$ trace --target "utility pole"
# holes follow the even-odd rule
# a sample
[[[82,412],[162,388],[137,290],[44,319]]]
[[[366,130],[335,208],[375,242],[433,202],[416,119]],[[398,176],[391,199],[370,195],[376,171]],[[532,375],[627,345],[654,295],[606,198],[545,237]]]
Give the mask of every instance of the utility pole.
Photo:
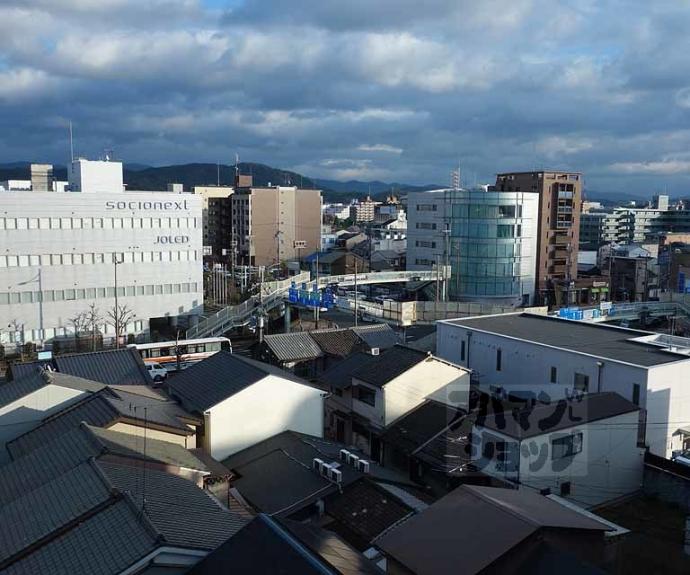
[[[113,253],[114,275],[114,287],[115,315],[114,319],[116,335],[116,349],[119,349],[120,343],[120,312],[118,304],[118,282],[117,269],[119,264],[123,263],[124,259],[120,260],[117,253]]]
[[[357,260],[355,255],[354,264],[354,290],[355,294],[354,301],[354,316],[355,327],[359,326],[358,325],[358,313],[357,300],[358,296],[357,289]]]
[[[319,275],[318,258],[318,250],[316,256],[316,278],[315,276],[316,281],[315,285],[317,290],[319,294],[319,301],[318,301],[314,311],[315,319],[315,329],[318,329],[319,325],[320,301]]]

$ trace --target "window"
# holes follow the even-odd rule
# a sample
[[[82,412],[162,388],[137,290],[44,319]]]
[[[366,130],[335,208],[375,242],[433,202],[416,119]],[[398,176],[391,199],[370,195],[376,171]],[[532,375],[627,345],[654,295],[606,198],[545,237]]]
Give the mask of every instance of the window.
[[[356,386],[356,398],[360,401],[369,405],[375,406],[375,391],[363,386]]]
[[[577,433],[552,440],[552,460],[554,460],[572,456],[582,451],[583,435],[582,433]]]
[[[496,371],[501,371],[502,367],[502,351],[500,348],[496,350]]]
[[[557,367],[553,366],[552,366],[550,370],[550,382],[552,383],[556,383],[558,382],[557,371]]]
[[[633,386],[632,403],[638,406],[639,406],[640,402],[640,384],[633,384]]]
[[[571,483],[572,482],[568,481],[560,484],[560,496],[565,497],[565,496],[569,496],[571,493]]]
[[[578,391],[587,392],[589,387],[589,376],[584,374],[578,373],[574,373],[574,389]]]
[[[465,361],[465,353],[466,343],[464,340],[461,342],[460,355],[460,359],[461,361]]]

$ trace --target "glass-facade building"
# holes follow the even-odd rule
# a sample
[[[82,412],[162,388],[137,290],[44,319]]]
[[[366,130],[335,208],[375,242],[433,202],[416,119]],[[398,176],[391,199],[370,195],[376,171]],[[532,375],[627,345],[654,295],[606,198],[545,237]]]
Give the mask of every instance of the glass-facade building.
[[[408,209],[408,267],[422,268],[425,263],[448,261],[451,267],[449,299],[463,301],[488,299],[518,305],[529,305],[533,301],[535,289],[539,194],[527,192],[511,192],[455,189],[410,194]],[[413,231],[420,237],[426,236],[426,240],[413,237]],[[427,249],[427,255],[420,254],[423,248]]]

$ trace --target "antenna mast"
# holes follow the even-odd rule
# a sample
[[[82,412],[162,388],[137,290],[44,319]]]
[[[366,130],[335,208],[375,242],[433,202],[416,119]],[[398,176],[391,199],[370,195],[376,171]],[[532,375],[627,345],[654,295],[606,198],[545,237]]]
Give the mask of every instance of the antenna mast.
[[[69,125],[69,129],[70,147],[70,152],[71,162],[75,161],[74,160],[73,136],[73,131],[72,122],[70,119]]]

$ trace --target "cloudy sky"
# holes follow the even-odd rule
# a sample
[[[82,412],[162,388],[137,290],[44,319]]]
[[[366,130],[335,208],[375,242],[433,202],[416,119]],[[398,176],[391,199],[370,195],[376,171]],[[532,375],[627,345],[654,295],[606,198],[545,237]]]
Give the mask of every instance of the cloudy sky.
[[[289,0],[1,0],[0,11],[0,163],[21,160],[65,162],[68,155],[67,124],[73,120],[77,153],[94,157],[110,147],[125,161],[161,165],[196,161],[232,163],[236,151],[244,161],[256,161],[318,177],[338,179],[377,179],[414,183],[448,183],[450,170],[460,162],[465,183],[488,181],[496,171],[553,167],[584,171],[589,190],[650,194],[664,189],[673,195],[690,193],[690,1],[684,0],[625,1],[621,0]]]

